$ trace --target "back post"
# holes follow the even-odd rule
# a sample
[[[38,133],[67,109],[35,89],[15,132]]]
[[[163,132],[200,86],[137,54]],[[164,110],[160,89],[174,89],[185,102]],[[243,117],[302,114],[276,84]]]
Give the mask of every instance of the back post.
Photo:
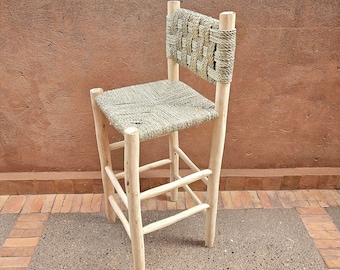
[[[179,157],[177,153],[176,153],[174,149],[179,146],[178,132],[176,131],[169,134],[169,156],[171,160],[170,169],[170,182],[175,181],[179,173]],[[173,81],[179,81],[179,64],[172,59],[168,58],[167,60],[168,80]],[[167,1],[167,16],[171,16],[176,9],[180,8],[180,1]],[[173,201],[177,201],[178,195],[178,189],[176,188],[171,191],[170,199]]]
[[[215,104],[215,108],[218,112],[219,116],[214,122],[209,167],[213,172],[209,177],[207,192],[208,203],[211,207],[206,210],[205,241],[206,246],[211,247],[213,246],[215,236],[216,220],[218,203],[218,199],[220,176],[225,140],[226,132],[227,116],[229,99],[230,89],[230,83],[217,82],[216,87]],[[220,12],[219,21],[219,30],[235,30],[236,12]]]
[[[103,89],[99,88],[95,88],[90,90],[91,102],[94,119],[96,137],[101,167],[101,174],[104,193],[105,204],[106,212],[107,219],[113,224],[116,220],[116,215],[110,204],[108,197],[114,194],[115,190],[105,170],[105,167],[109,166],[112,170],[111,153],[109,147],[108,126],[108,122],[106,118],[96,103],[95,98],[99,95],[103,94]]]

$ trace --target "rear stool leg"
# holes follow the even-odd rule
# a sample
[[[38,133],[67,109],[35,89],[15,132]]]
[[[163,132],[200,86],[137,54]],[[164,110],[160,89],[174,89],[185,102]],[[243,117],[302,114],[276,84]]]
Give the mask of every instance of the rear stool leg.
[[[108,197],[114,194],[115,191],[113,185],[112,185],[108,176],[105,171],[106,166],[112,167],[111,159],[111,155],[109,147],[109,141],[108,134],[107,130],[108,122],[106,118],[98,106],[95,100],[95,97],[103,93],[103,89],[97,88],[90,90],[91,101],[94,119],[96,136],[99,155],[101,167],[101,174],[105,200],[106,212],[107,219],[113,224],[116,220],[116,215],[109,202]]]
[[[207,197],[210,208],[207,209],[206,214],[205,237],[205,242],[206,246],[211,247],[213,246],[215,235],[216,222],[218,202],[219,184],[221,167],[225,141],[226,133],[226,129],[228,106],[230,87],[230,83],[226,84],[218,82],[216,88],[216,109],[219,114],[218,118],[214,120],[214,124],[213,128],[211,149],[210,156],[209,167],[212,171],[212,173],[208,178]]]
[[[129,220],[130,230],[132,249],[134,261],[134,270],[145,270],[145,259],[144,242],[142,222],[141,211],[140,190],[139,167],[140,144],[139,140],[139,136],[138,132],[136,128],[131,127],[126,129],[124,133],[125,145],[124,153],[124,157],[125,183],[127,188],[128,204]]]
[[[178,131],[176,131],[169,134],[169,155],[171,160],[170,169],[170,182],[174,181],[176,180],[178,175],[179,175],[179,157],[177,153],[175,151],[175,147],[178,147],[179,143],[178,135]],[[178,188],[171,190],[171,200],[173,201],[177,201],[178,197]]]

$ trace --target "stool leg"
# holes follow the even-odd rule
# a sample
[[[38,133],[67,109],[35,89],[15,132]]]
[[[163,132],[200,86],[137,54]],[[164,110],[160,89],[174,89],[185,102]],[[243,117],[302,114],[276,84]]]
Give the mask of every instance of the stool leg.
[[[105,202],[106,210],[106,215],[109,222],[114,223],[116,220],[116,215],[108,199],[109,196],[114,194],[115,190],[105,170],[106,166],[112,167],[111,159],[111,155],[109,147],[109,141],[108,134],[107,130],[108,122],[106,118],[98,106],[95,100],[95,97],[103,93],[103,89],[96,88],[90,90],[91,101],[94,119],[96,136],[99,155],[101,167],[101,174],[104,193]]]
[[[124,135],[125,142],[124,157],[125,183],[127,188],[129,220],[130,230],[132,249],[134,261],[134,270],[141,270],[145,269],[145,265],[144,242],[142,222],[141,211],[140,190],[139,167],[140,144],[139,140],[139,136],[138,132],[136,128],[131,127],[126,129]]]
[[[179,157],[177,153],[174,150],[175,147],[178,147],[179,143],[178,136],[178,131],[176,131],[169,134],[169,155],[171,160],[170,169],[170,182],[174,181],[176,180],[179,173]],[[178,197],[178,188],[171,190],[171,200],[173,201],[177,201]]]
[[[217,212],[220,174],[224,149],[225,138],[226,134],[226,127],[228,107],[229,96],[230,88],[230,83],[226,84],[218,82],[216,86],[215,108],[219,114],[218,118],[214,120],[214,124],[213,128],[211,149],[210,156],[209,167],[212,171],[212,173],[208,178],[207,196],[209,207],[206,212],[205,243],[207,247],[212,247],[214,242]]]

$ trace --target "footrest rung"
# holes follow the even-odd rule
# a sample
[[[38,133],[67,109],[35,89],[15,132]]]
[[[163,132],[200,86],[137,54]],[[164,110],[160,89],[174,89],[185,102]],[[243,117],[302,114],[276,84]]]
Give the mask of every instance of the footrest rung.
[[[197,204],[202,204],[201,200],[198,197],[192,190],[188,185],[184,185],[183,188],[191,197],[196,203]]]
[[[144,165],[140,167],[139,168],[139,173],[152,169],[169,164],[171,163],[171,160],[169,159],[163,159],[158,161],[157,161]],[[117,179],[121,179],[125,177],[125,172],[119,172],[121,173],[117,173],[116,176]]]
[[[120,208],[112,195],[108,197],[110,203],[115,212],[122,223],[129,237],[131,238],[130,232],[130,228],[129,223],[127,219],[124,214]]]
[[[170,217],[163,219],[147,225],[143,228],[143,234],[151,233],[152,232],[163,228],[173,224],[179,221],[188,217],[204,210],[210,207],[209,205],[204,203],[183,211]]]
[[[209,169],[206,169],[195,173],[193,173],[182,178],[166,184],[150,189],[141,193],[140,195],[140,199],[142,200],[151,198],[167,192],[173,189],[181,187],[185,185],[187,185],[200,179],[203,177],[210,175],[213,172]]]
[[[122,188],[118,180],[117,179],[109,166],[107,166],[106,165],[105,170],[112,184],[116,190],[119,196],[126,207],[127,209],[128,207],[128,202],[126,194]]]

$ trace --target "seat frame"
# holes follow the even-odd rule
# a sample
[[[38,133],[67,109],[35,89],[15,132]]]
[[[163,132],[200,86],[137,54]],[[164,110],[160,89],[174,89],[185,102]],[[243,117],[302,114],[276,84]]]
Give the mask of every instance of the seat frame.
[[[215,108],[219,116],[214,120],[209,165],[208,169],[200,170],[179,147],[178,130],[169,134],[169,158],[157,161],[143,166],[139,165],[140,147],[140,142],[137,128],[133,127],[127,128],[124,132],[124,140],[110,144],[108,133],[109,122],[97,104],[95,98],[103,93],[103,89],[99,88],[91,89],[90,93],[95,125],[96,136],[101,168],[101,174],[104,192],[107,218],[112,223],[116,221],[116,215],[120,219],[131,240],[134,263],[134,269],[145,269],[144,234],[163,228],[199,212],[205,211],[205,245],[209,247],[213,246],[215,235],[216,220],[218,204],[219,181],[225,140],[227,115],[230,89],[230,83],[216,82]],[[185,191],[192,196],[197,205],[164,219],[147,225],[143,227],[141,211],[141,201],[169,192],[173,201],[177,200],[179,187],[183,187]],[[140,193],[140,172],[170,164],[170,182],[165,184]],[[111,151],[124,147],[124,171],[115,174],[112,169]],[[219,30],[235,30],[235,12],[222,12],[219,17]],[[189,184],[201,179],[207,186],[207,202],[203,203],[190,188]],[[175,60],[167,58],[168,79],[174,81],[179,79],[179,65]],[[179,173],[179,162],[180,158],[195,172],[182,178]],[[180,1],[168,1],[168,17],[180,6]],[[115,199],[116,192],[128,211],[128,219]],[[124,177],[125,191],[118,181]]]

